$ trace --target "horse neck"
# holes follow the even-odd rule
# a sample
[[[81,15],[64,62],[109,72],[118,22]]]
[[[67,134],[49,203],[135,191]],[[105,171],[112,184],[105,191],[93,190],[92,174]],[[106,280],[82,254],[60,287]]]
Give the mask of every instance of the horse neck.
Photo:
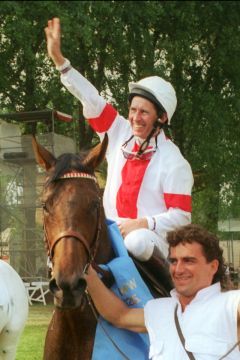
[[[107,227],[105,219],[103,220],[102,226],[99,243],[99,247],[95,258],[95,262],[98,264],[104,264],[111,260],[114,256],[114,253],[112,247],[111,242],[108,235]]]

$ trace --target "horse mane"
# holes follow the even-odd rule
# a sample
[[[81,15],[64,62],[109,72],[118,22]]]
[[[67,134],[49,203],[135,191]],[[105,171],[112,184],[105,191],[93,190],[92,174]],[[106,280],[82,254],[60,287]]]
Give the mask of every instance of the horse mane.
[[[94,170],[89,167],[90,166],[85,165],[83,161],[87,154],[87,151],[84,151],[79,154],[66,153],[59,156],[56,160],[55,166],[51,168],[48,174],[48,176],[47,185],[57,180],[66,173],[69,172],[73,171],[82,172],[92,175],[94,174]]]

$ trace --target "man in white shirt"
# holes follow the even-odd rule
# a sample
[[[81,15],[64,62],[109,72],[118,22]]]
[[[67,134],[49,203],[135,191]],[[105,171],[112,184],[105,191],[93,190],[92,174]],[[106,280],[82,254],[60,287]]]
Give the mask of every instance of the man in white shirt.
[[[193,355],[195,360],[218,360],[223,359],[236,360],[240,358],[240,290],[223,291],[220,286],[224,284],[224,276],[225,272],[222,251],[217,237],[199,226],[193,224],[184,226],[168,234],[170,270],[175,289],[171,291],[171,298],[163,298],[151,300],[145,305],[144,309],[131,309],[102,284],[95,272],[90,268],[86,278],[88,285],[88,290],[100,314],[107,320],[117,327],[139,332],[148,332],[150,340],[150,347],[149,358],[153,360],[171,360],[175,359],[188,360],[187,351]],[[185,345],[181,342],[175,321],[179,323],[184,339]]]
[[[184,158],[176,145],[166,137],[162,128],[165,123],[169,124],[176,107],[177,101],[174,88],[169,82],[157,76],[151,76],[134,83],[129,83],[129,111],[128,120],[124,119],[104,98],[100,96],[97,90],[91,83],[72,67],[69,60],[65,59],[61,51],[60,40],[61,36],[59,19],[55,18],[48,21],[48,25],[45,30],[47,40],[48,54],[61,74],[61,80],[65,87],[77,98],[82,102],[84,115],[102,140],[106,132],[109,140],[107,154],[108,169],[106,185],[104,191],[103,203],[106,217],[116,221],[123,237],[125,246],[134,257],[146,263],[150,270],[154,272],[161,267],[164,274],[162,279],[169,291],[172,286],[169,275],[165,270],[167,265],[166,258],[168,249],[166,241],[166,232],[174,229],[179,226],[191,223],[191,191],[193,184],[193,177],[190,165]]]

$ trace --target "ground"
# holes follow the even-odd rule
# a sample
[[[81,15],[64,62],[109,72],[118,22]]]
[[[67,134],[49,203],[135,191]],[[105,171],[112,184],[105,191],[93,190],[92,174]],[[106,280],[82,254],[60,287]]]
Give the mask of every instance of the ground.
[[[41,360],[43,356],[43,352],[45,336],[47,329],[49,323],[51,318],[53,309],[53,305],[49,305],[45,306],[41,304],[42,305],[35,304],[29,307],[29,315],[28,320],[23,333],[20,339],[17,352],[16,360]]]

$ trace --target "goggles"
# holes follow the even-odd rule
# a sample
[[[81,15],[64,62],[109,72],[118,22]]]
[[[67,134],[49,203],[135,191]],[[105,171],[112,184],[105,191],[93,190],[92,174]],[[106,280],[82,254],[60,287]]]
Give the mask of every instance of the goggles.
[[[154,148],[147,149],[142,153],[135,152],[127,150],[126,147],[127,144],[124,144],[121,148],[124,158],[128,160],[150,160],[156,151],[156,147]]]

